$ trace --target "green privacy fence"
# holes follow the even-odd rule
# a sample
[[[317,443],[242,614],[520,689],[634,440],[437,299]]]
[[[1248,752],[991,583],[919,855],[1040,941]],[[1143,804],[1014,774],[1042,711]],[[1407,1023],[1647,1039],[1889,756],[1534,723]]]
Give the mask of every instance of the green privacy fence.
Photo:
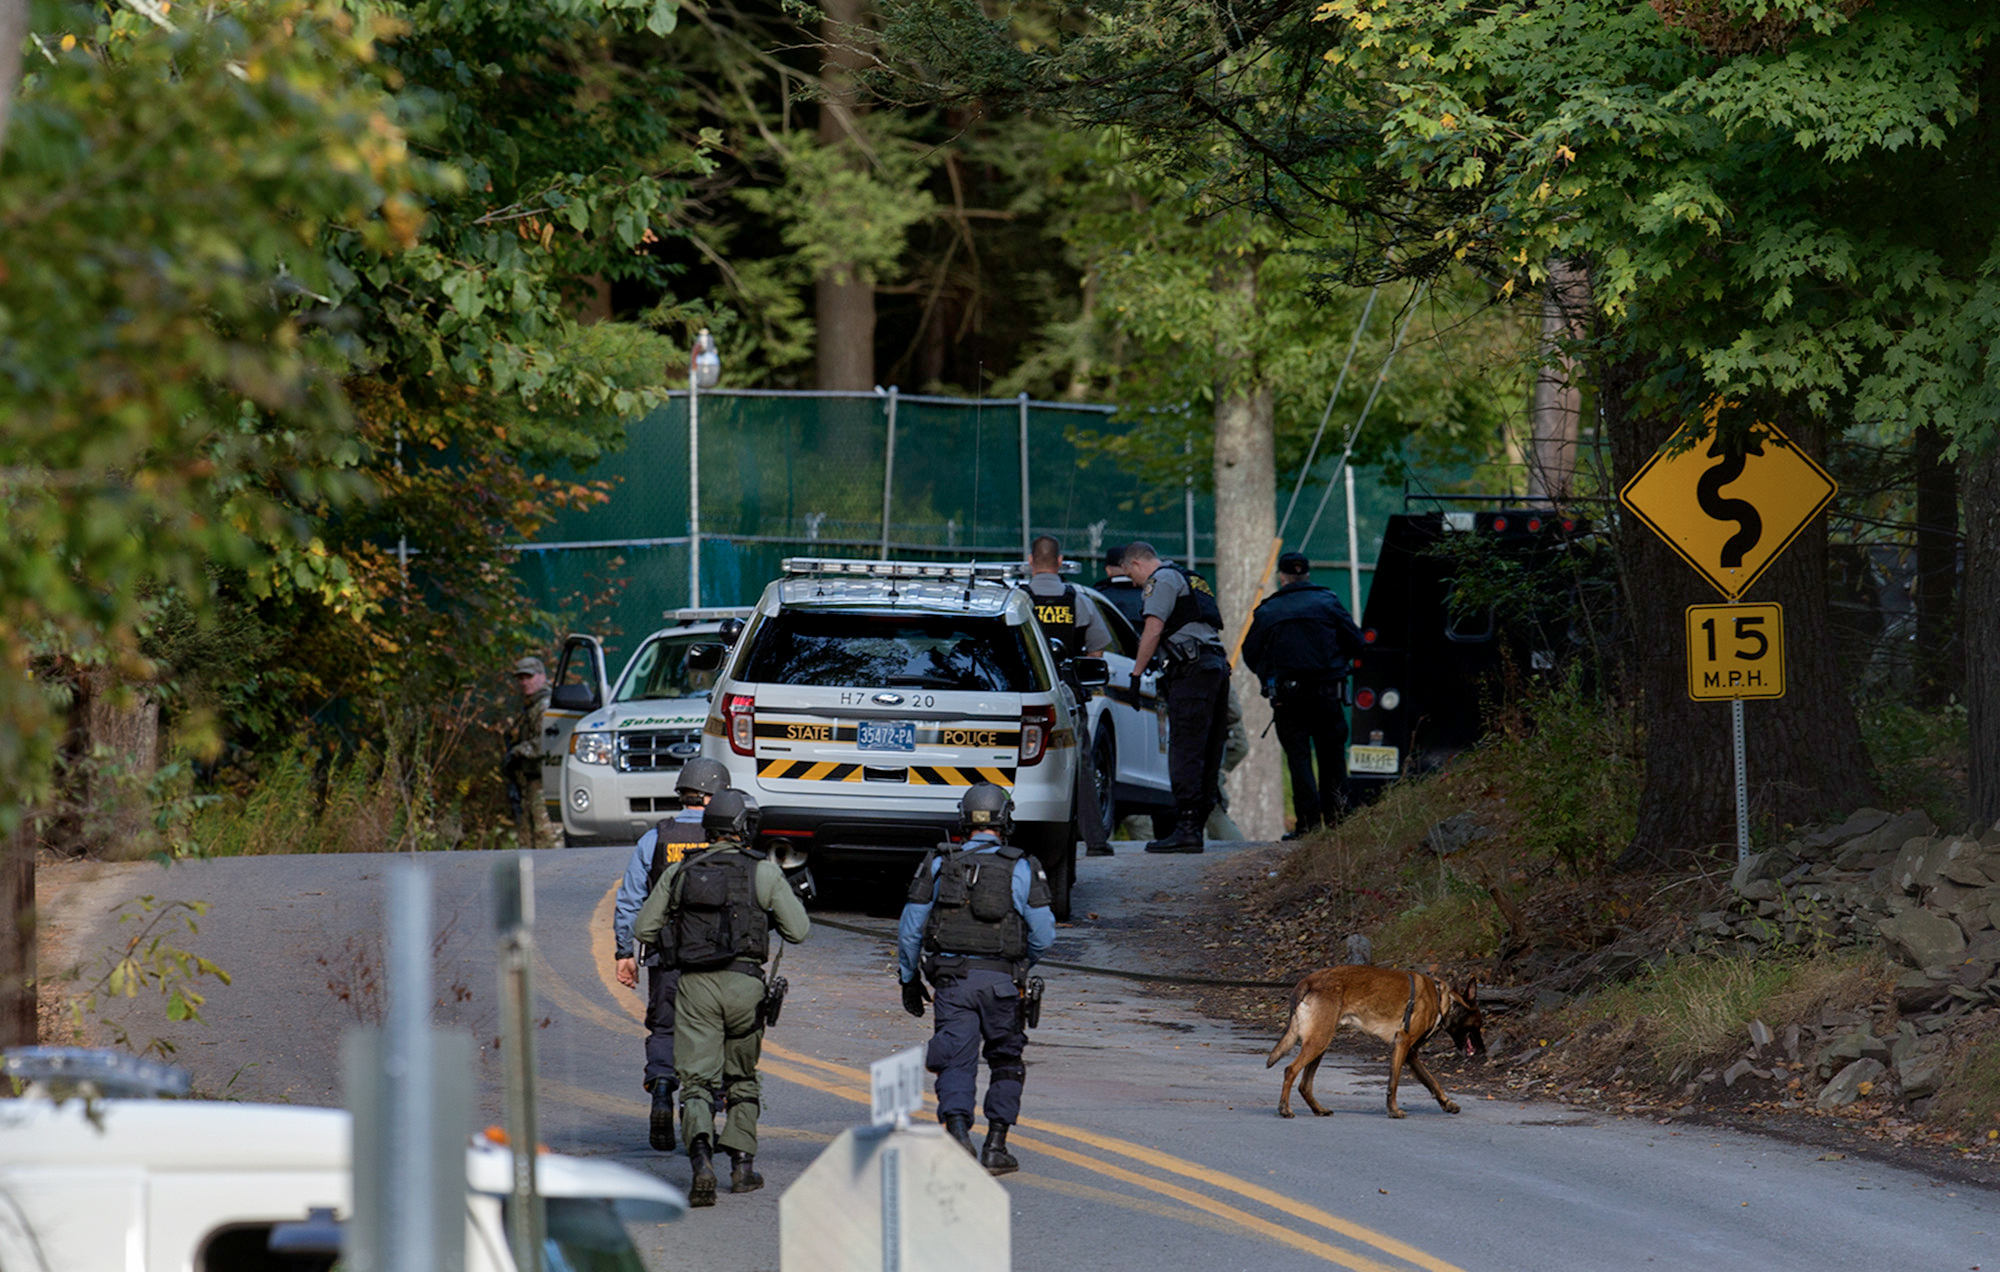
[[[1012,399],[973,400],[900,394],[710,390],[696,396],[700,605],[749,604],[792,555],[941,560],[1018,559],[1034,534],[1055,534],[1073,559],[1095,563],[1105,546],[1144,538],[1175,558],[1200,560],[1213,559],[1212,502],[1208,495],[1150,486],[1079,446],[1079,434],[1118,432],[1111,407]],[[669,610],[696,603],[690,547],[690,398],[683,392],[629,429],[627,449],[576,475],[612,483],[610,501],[585,510],[565,510],[522,550],[519,569],[536,601],[577,628],[605,636],[615,665]],[[1345,502],[1336,492],[1307,552],[1328,565],[1348,557]],[[1384,516],[1400,508],[1400,494],[1364,480],[1362,561],[1373,563]],[[1305,504],[1317,501],[1331,462],[1306,486]],[[1293,548],[1312,508],[1294,513]],[[1290,493],[1290,476],[1280,481],[1279,512]]]

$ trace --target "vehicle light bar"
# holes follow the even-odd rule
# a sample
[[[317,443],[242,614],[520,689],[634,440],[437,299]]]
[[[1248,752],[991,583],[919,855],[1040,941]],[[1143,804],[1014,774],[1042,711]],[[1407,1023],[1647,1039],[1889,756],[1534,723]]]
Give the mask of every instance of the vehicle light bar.
[[[788,557],[780,563],[787,576],[843,576],[888,579],[916,579],[946,581],[988,580],[1010,582],[1024,581],[1031,572],[1029,565],[1020,561],[951,563],[804,557]],[[1063,561],[1061,572],[1067,574],[1080,573],[1080,566],[1072,561]]]
[[[732,618],[746,619],[754,612],[754,606],[679,608],[665,611],[664,617],[685,623],[720,621]]]

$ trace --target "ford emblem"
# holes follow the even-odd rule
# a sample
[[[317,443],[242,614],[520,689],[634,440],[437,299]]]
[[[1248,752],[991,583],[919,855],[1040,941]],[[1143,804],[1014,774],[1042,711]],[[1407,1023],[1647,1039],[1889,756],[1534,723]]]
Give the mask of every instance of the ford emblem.
[[[888,705],[899,705],[905,700],[902,695],[892,692],[881,692],[874,695],[872,700],[877,704]]]
[[[681,759],[690,758],[699,754],[700,748],[699,743],[685,742],[671,744],[667,749],[670,754]]]

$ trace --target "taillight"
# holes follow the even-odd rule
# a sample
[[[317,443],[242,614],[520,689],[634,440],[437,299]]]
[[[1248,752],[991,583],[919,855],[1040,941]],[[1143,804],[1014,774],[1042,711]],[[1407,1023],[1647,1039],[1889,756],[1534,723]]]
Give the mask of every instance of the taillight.
[[[1043,758],[1056,719],[1053,705],[1035,705],[1023,707],[1018,758],[1018,763],[1023,766],[1036,764]]]
[[[1576,522],[1570,518],[1564,518],[1561,523],[1561,529],[1565,534],[1574,532],[1576,528]]]
[[[1537,517],[1530,517],[1526,525],[1527,530],[1531,533],[1539,533],[1542,528],[1542,521]]]
[[[1372,709],[1376,703],[1376,694],[1372,689],[1362,688],[1356,692],[1354,700],[1356,707],[1363,709]]]
[[[723,709],[726,733],[733,751],[740,755],[749,756],[754,753],[754,699],[751,695],[733,694],[726,698]]]
[[[1499,533],[1504,533],[1508,528],[1509,523],[1506,517],[1502,516],[1494,516],[1491,522],[1491,527],[1494,532]]]

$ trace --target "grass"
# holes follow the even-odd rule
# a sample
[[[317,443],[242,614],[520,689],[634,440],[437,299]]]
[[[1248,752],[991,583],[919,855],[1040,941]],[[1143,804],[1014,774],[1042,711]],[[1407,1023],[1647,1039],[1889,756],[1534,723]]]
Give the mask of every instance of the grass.
[[[1960,1046],[1952,1057],[1929,1117],[1933,1123],[1962,1130],[1968,1141],[1985,1143],[2000,1138],[2000,1025],[1993,1025]]]
[[[1875,766],[1882,791],[1884,809],[1923,808],[1937,826],[1949,830],[1965,826],[1969,759],[1968,715],[1963,704],[1954,703],[1942,708],[1924,709],[1893,702],[1877,702],[1866,705],[1858,712],[1863,741]]]
[[[1569,1008],[1564,1014],[1580,1045],[1567,1059],[1597,1069],[1619,1061],[1637,1065],[1654,1081],[1671,1081],[1742,1054],[1748,1042],[1747,1025],[1758,1019],[1781,1035],[1785,1023],[1815,1019],[1824,1009],[1842,1010],[1881,1000],[1889,991],[1892,977],[1880,951],[1843,950],[1810,955],[1758,958],[1695,955],[1666,958],[1639,977]]]

